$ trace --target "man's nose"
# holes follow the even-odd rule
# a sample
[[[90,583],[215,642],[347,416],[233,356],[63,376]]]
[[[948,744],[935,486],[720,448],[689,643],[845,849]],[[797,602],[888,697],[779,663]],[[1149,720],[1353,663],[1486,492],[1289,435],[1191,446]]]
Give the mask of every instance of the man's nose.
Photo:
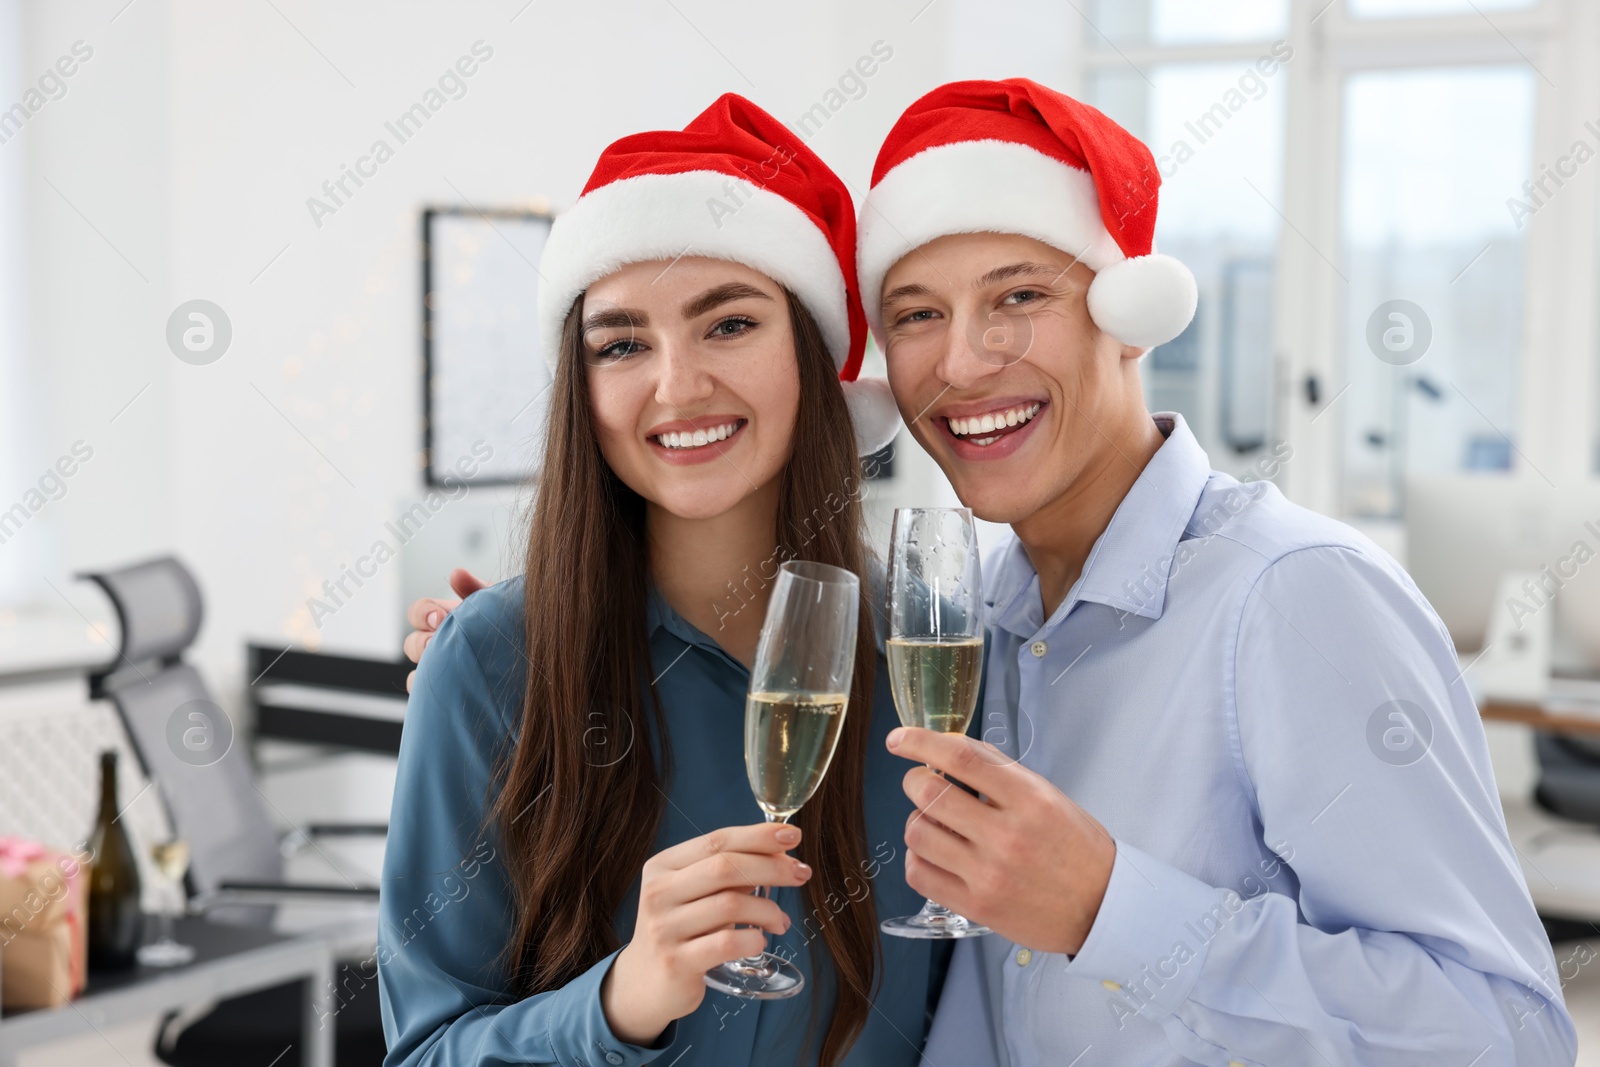
[[[936,370],[941,380],[954,389],[960,390],[973,385],[1023,358],[1032,344],[1032,325],[1025,315],[1013,315],[989,309],[958,314],[945,339],[945,347]]]

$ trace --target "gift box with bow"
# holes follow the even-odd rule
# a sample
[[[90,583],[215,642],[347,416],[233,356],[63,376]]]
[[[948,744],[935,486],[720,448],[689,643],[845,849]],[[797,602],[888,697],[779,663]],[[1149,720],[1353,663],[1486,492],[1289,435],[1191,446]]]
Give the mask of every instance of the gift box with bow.
[[[64,1003],[82,991],[87,970],[87,874],[75,856],[50,850],[24,838],[0,836],[0,1005],[9,1010],[51,1007]]]

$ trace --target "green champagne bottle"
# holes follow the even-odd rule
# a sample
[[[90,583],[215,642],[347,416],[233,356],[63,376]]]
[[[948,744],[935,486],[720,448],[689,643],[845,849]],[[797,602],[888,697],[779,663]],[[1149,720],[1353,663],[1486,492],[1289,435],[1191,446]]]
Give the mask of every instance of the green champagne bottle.
[[[94,969],[128,968],[135,964],[135,955],[143,937],[143,916],[141,910],[141,884],[134,851],[124,827],[118,818],[117,795],[117,751],[109,750],[101,753],[101,789],[99,811],[89,840],[90,860],[88,943],[89,968]]]

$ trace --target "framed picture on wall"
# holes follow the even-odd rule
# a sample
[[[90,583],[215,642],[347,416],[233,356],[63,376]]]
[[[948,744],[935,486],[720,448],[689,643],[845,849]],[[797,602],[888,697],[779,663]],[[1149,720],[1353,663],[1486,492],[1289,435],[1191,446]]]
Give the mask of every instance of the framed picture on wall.
[[[422,212],[423,272],[422,312],[425,481],[429,486],[441,485],[446,476],[476,484],[518,484],[536,475],[539,470],[551,379],[539,345],[537,307],[540,279],[537,267],[553,217],[543,210],[439,207]]]

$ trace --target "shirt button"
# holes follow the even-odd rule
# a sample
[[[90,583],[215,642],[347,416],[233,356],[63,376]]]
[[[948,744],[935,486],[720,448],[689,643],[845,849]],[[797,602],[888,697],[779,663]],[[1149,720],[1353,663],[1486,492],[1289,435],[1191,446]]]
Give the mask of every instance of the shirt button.
[[[614,1051],[610,1051],[605,1054],[606,1061],[614,1067],[623,1063],[624,1057],[619,1053]]]
[[[1030,650],[1033,656],[1037,658],[1043,658],[1047,651],[1047,646],[1045,642],[1041,641],[1036,641],[1031,645]]]
[[[1121,984],[1112,980],[1106,979],[1101,982],[1102,986],[1109,991],[1115,992],[1121,990]]]
[[[1027,966],[1031,960],[1031,952],[1028,948],[1023,948],[1018,950],[1015,957],[1016,961],[1019,966]]]

